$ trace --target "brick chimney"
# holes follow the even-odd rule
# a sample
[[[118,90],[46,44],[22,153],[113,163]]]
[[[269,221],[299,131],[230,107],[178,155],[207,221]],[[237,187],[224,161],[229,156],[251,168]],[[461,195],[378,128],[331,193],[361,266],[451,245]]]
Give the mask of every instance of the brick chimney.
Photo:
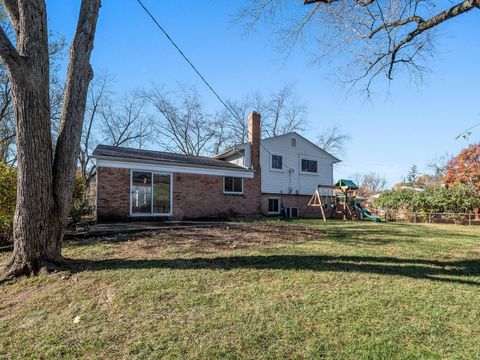
[[[255,170],[260,176],[260,151],[261,129],[261,116],[257,112],[253,112],[249,114],[248,121],[248,141],[251,147],[251,151],[250,155],[251,159],[251,166],[253,170]]]
[[[259,215],[262,211],[261,179],[260,154],[261,126],[261,116],[256,112],[249,113],[248,122],[248,142],[250,145],[250,167],[255,171],[254,178],[248,182],[249,192],[252,204],[255,204],[256,210]]]

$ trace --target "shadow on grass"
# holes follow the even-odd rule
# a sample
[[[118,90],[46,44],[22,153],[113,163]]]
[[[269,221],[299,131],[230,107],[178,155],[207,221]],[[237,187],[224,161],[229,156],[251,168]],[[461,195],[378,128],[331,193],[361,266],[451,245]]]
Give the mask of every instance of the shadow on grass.
[[[220,270],[245,269],[278,270],[306,270],[324,272],[345,272],[373,274],[392,276],[401,276],[416,279],[422,279],[439,282],[449,282],[476,286],[480,286],[480,280],[474,281],[465,278],[480,276],[480,259],[459,261],[439,261],[415,259],[401,259],[389,257],[345,256],[272,255],[270,256],[242,256],[203,258],[151,259],[146,260],[126,259],[88,260],[73,260],[74,272],[89,270],[93,271],[131,269],[162,269],[185,270],[199,269]]]
[[[353,222],[347,223],[337,222],[329,227],[323,228],[319,226],[314,227],[322,230],[327,240],[339,241],[343,243],[361,243],[373,245],[380,245],[403,242],[410,243],[418,243],[423,241],[426,237],[431,238],[438,238],[442,240],[478,240],[478,234],[467,235],[462,233],[458,233],[456,229],[452,227],[451,231],[433,227],[427,227],[426,224],[385,223],[377,224],[365,224],[362,222]]]

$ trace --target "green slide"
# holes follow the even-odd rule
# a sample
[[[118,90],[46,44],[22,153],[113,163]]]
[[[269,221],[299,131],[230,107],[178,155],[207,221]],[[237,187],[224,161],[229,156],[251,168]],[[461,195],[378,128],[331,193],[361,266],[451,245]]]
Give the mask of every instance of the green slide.
[[[357,210],[361,213],[362,217],[364,217],[376,222],[381,222],[381,221],[380,217],[377,216],[372,214],[371,212],[361,206],[359,202],[355,202],[354,205]]]

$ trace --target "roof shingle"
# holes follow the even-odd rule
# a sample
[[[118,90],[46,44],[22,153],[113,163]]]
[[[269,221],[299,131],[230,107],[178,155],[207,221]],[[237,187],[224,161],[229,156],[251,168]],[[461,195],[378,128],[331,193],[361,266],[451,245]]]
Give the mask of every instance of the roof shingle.
[[[246,170],[242,167],[225,161],[207,157],[188,155],[157,151],[145,150],[121,147],[117,147],[105,145],[98,145],[93,153],[94,157],[110,157],[134,160],[143,160],[156,162],[160,162],[164,164],[180,165],[201,167],[208,167],[223,168],[237,170]]]

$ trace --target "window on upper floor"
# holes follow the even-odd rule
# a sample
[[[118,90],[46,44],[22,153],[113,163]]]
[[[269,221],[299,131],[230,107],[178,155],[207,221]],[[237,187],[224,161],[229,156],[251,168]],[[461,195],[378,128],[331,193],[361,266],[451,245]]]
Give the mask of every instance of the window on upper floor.
[[[302,159],[301,162],[301,171],[305,173],[317,173],[318,171],[317,161],[316,160]]]
[[[292,147],[296,147],[296,138],[291,138],[291,145]]]
[[[278,155],[272,155],[271,158],[271,168],[273,169],[277,169],[281,170],[283,167],[282,160],[283,162],[282,156]]]

